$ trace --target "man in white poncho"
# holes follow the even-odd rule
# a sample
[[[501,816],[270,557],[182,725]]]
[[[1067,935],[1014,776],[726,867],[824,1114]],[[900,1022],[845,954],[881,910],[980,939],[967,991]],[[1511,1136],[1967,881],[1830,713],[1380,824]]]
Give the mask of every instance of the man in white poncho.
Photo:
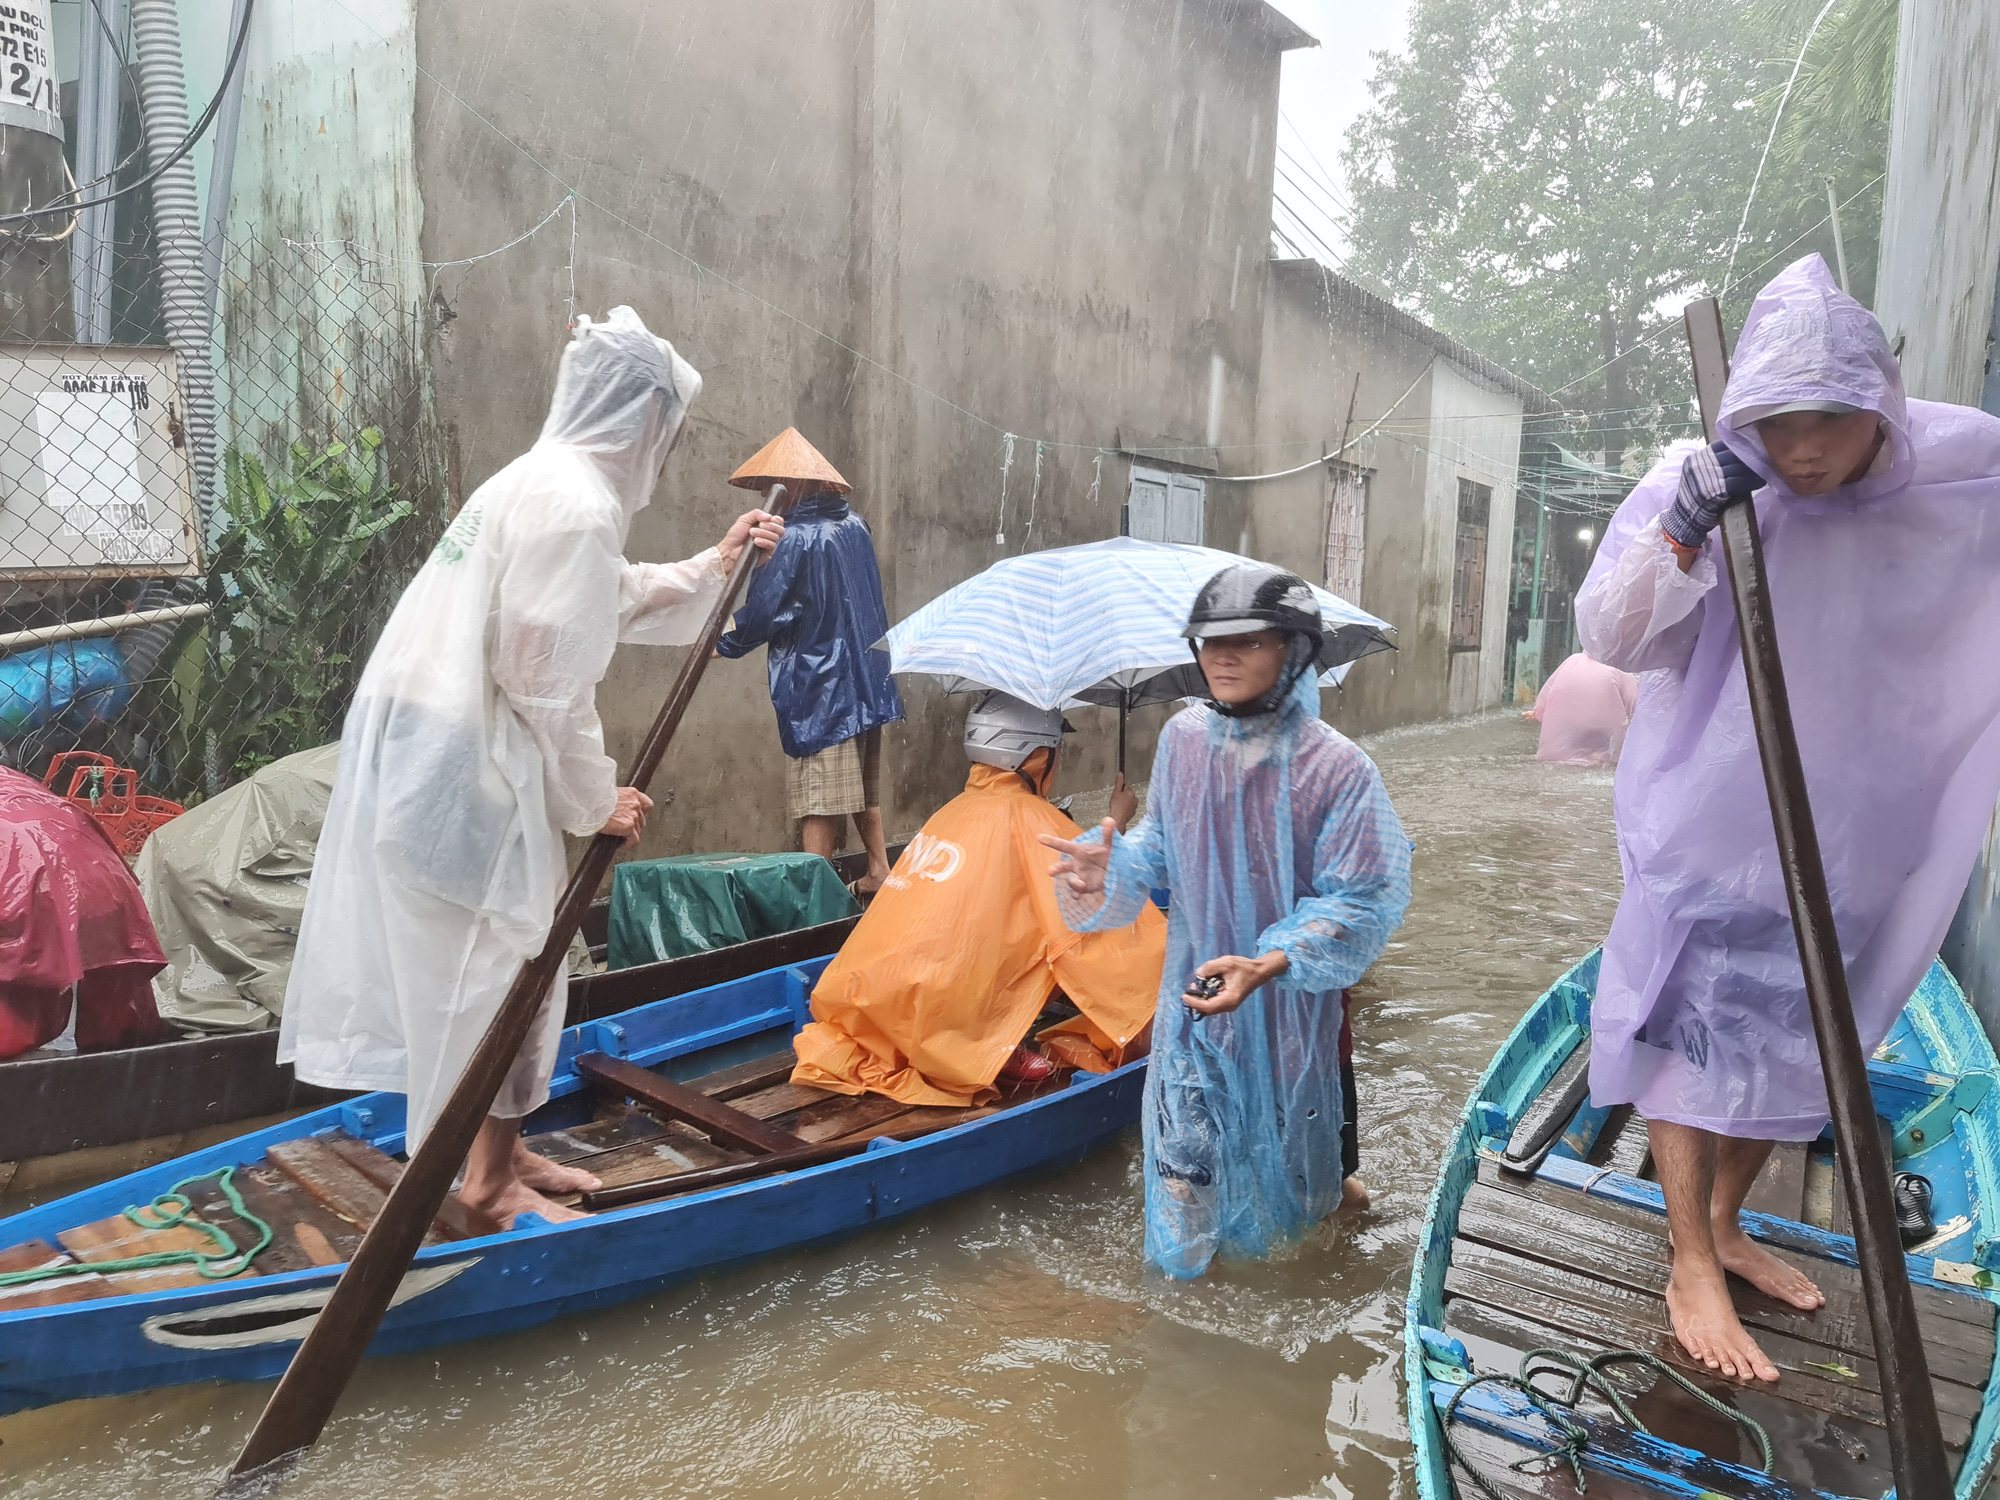
[[[593,699],[617,643],[684,644],[695,639],[743,545],[775,546],[783,521],[756,509],[737,519],[719,546],[679,564],[629,564],[621,554],[633,516],[647,504],[701,382],[698,374],[624,306],[600,325],[583,318],[562,359],[549,414],[537,444],[473,493],[398,604],[364,672],[343,730],[338,771],[317,853],[283,1014],[279,1055],[303,1080],[327,1087],[405,1092],[412,1150],[432,1124],[523,963],[543,947],[566,872],[562,832],[638,837],[651,803],[639,790],[618,786]],[[545,1101],[563,1020],[564,980],[559,977],[472,1147],[460,1197],[506,1224],[525,1211],[555,1220],[577,1216],[542,1195],[592,1189],[597,1179],[530,1153],[520,1140],[521,1119]]]

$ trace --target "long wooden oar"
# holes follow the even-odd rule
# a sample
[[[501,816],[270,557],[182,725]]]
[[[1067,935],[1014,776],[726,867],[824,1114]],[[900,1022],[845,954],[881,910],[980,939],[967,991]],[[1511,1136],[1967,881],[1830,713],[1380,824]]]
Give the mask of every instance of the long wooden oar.
[[[1897,1495],[1903,1500],[1949,1500],[1952,1488],[1902,1244],[1895,1222],[1889,1161],[1878,1128],[1792,720],[1754,508],[1746,498],[1725,508],[1721,523],[1753,719],[1834,1128],[1838,1160],[1852,1210],[1860,1270],[1874,1341]],[[1704,431],[1712,439],[1729,369],[1719,304],[1709,297],[1687,305],[1685,319]]]
[[[542,953],[523,966],[445,1105],[392,1191],[290,1364],[231,1470],[232,1483],[300,1453],[315,1442],[363,1356],[466,1155],[568,953],[569,944],[623,841],[613,834],[593,837],[558,906]],[[628,783],[642,790],[648,785],[677,729],[757,557],[757,547],[748,540],[635,761]],[[782,515],[791,504],[783,485],[773,485],[766,495],[765,508]]]

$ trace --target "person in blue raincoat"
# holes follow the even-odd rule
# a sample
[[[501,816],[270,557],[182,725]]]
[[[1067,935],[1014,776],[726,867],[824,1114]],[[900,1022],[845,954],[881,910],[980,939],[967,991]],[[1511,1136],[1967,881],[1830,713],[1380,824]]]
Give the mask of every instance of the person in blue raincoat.
[[[795,429],[787,429],[739,469],[729,483],[758,490],[782,482],[797,499],[782,543],[754,577],[732,629],[718,640],[717,654],[734,659],[767,644],[770,691],[788,764],[787,797],[789,817],[802,822],[802,849],[832,858],[844,818],[852,816],[868,855],[869,871],[854,887],[863,896],[876,892],[890,873],[880,809],[881,726],[904,716],[886,653],[870,649],[887,633],[888,621],[871,533],[846,501],[849,484]]]
[[[1342,994],[1382,952],[1409,902],[1409,844],[1372,761],[1320,718],[1313,659],[1321,644],[1319,606],[1302,578],[1260,564],[1237,564],[1219,573],[1201,590],[1187,628],[1212,699],[1169,720],[1159,739],[1145,820],[1127,836],[1108,825],[1076,841],[1041,840],[1063,856],[1051,871],[1065,919],[1074,930],[1095,931],[1131,923],[1153,888],[1171,888],[1167,950],[1143,1110],[1146,1260],[1174,1278],[1199,1277],[1215,1255],[1254,1257],[1307,1232],[1343,1203]]]

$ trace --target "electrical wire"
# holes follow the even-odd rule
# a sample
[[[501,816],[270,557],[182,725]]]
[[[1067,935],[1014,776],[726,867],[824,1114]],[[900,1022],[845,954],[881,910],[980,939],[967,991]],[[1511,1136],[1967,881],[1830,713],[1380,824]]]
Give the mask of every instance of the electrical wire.
[[[1743,208],[1720,295],[1726,296],[1731,286],[1735,259],[1740,250],[1750,212],[1787,103],[1812,40],[1819,27],[1838,0],[1826,0],[1805,37],[1778,105]]]
[[[246,0],[242,20],[232,44],[218,89],[200,117],[173,151],[141,178],[102,196],[73,203],[56,202],[39,208],[0,216],[0,227],[45,218],[54,213],[80,214],[83,209],[115,201],[156,181],[189,152],[212,123],[219,110],[241,58],[256,0]]]

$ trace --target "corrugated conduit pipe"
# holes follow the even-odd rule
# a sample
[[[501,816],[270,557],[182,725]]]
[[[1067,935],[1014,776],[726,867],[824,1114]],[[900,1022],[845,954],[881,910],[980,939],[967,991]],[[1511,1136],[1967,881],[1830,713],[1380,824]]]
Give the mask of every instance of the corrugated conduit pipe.
[[[217,416],[211,355],[211,312],[205,292],[203,241],[192,156],[184,155],[155,181],[151,188],[167,336],[178,362],[198,521],[204,553],[214,545]],[[190,130],[177,0],[131,0],[130,12],[145,140],[150,164],[156,167],[179,146]],[[151,673],[180,627],[173,624],[133,630],[121,643],[134,682]],[[200,585],[185,580],[170,591],[175,602],[200,598]],[[147,603],[167,601],[156,584],[146,590]]]

